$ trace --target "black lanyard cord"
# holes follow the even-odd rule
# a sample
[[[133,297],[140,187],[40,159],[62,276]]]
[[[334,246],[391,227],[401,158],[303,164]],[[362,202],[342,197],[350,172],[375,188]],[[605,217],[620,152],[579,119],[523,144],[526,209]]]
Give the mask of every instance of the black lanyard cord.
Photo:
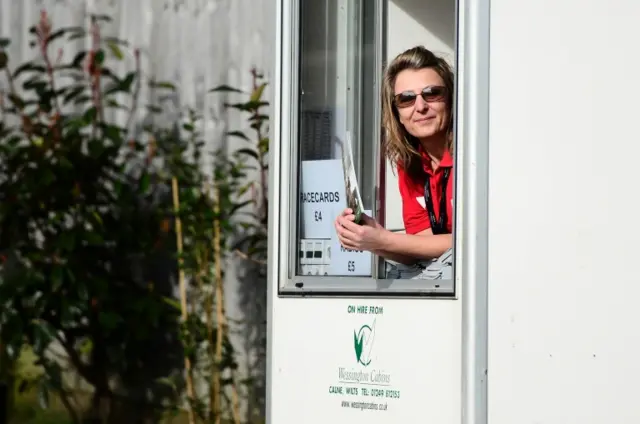
[[[439,211],[439,219],[436,219],[432,201],[432,197],[430,183],[430,177],[428,173],[426,176],[426,180],[424,190],[425,205],[428,212],[431,226],[433,234],[443,234],[448,233],[446,229],[447,217],[447,212],[446,195],[447,185],[450,173],[450,168],[445,168],[443,172],[442,184],[442,188]]]

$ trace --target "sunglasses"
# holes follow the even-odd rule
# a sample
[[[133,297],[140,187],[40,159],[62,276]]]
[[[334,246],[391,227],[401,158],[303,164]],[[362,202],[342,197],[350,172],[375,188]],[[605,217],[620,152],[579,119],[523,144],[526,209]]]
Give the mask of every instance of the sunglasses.
[[[427,86],[419,94],[425,102],[436,102],[445,100],[447,91],[445,86]],[[402,108],[409,107],[414,105],[418,95],[412,91],[405,91],[394,96],[394,102],[397,108]]]

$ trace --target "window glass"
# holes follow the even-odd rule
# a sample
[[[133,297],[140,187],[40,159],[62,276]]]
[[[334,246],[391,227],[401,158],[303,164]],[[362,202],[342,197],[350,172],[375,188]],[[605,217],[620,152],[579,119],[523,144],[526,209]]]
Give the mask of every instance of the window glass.
[[[441,1],[438,7],[425,8],[422,0],[389,1],[385,0],[300,0],[295,3],[292,29],[293,63],[291,81],[284,81],[285,90],[292,90],[290,104],[282,106],[291,113],[282,119],[292,135],[283,139],[283,158],[289,166],[287,179],[281,193],[289,192],[280,222],[291,249],[280,262],[287,275],[283,290],[293,292],[351,293],[390,292],[429,294],[453,294],[453,235],[448,234],[450,248],[438,247],[436,258],[406,266],[396,253],[379,255],[365,250],[347,249],[340,244],[335,227],[335,219],[347,206],[351,198],[344,157],[349,155],[353,173],[357,179],[363,212],[372,217],[390,232],[417,240],[407,233],[416,233],[432,225],[428,206],[436,200],[436,214],[445,209],[445,216],[432,216],[445,233],[455,233],[455,173],[456,149],[450,151],[446,176],[440,175],[444,164],[431,177],[431,186],[424,181],[403,182],[399,173],[383,155],[381,119],[381,88],[384,66],[401,52],[416,46],[423,46],[448,62],[454,73],[443,73],[457,79],[455,67],[456,0]],[[414,94],[425,102],[439,102],[450,92],[452,97],[445,108],[454,116],[457,93],[454,82],[449,91],[441,89],[445,81],[437,82],[413,81],[403,90],[409,109],[394,109],[397,114],[405,113],[413,106],[410,94],[420,84],[436,88],[435,94],[421,89]]]
[[[299,167],[298,230],[299,247],[296,270],[297,275],[372,276],[373,257],[370,252],[349,251],[343,248],[338,241],[334,226],[335,217],[346,207],[346,198],[342,154],[346,138],[350,137],[353,148],[353,160],[355,171],[360,183],[363,206],[371,216],[374,198],[374,176],[372,163],[364,163],[372,158],[374,122],[378,122],[375,105],[378,97],[374,91],[374,69],[381,69],[376,64],[375,20],[376,2],[351,0],[316,0],[299,2],[299,51],[298,150]],[[370,140],[365,147],[364,139]]]

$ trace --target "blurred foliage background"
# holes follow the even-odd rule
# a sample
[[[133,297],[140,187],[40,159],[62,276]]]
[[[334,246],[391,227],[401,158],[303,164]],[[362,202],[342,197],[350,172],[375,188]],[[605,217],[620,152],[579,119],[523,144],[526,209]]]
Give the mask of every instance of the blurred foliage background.
[[[35,59],[15,63],[10,54],[11,39],[0,39],[0,69],[4,86],[0,97],[0,380],[8,389],[11,423],[155,423],[159,422],[218,423],[260,422],[261,417],[241,412],[242,398],[261,382],[239,376],[237,350],[232,337],[224,294],[230,257],[240,258],[256,284],[266,284],[268,104],[264,99],[266,83],[257,69],[250,70],[252,83],[250,92],[223,84],[208,90],[211,97],[231,93],[244,99],[224,105],[245,115],[249,131],[230,129],[225,135],[241,145],[230,155],[227,148],[208,150],[201,117],[194,109],[178,110],[167,116],[163,96],[178,90],[172,81],[158,81],[141,70],[141,53],[125,40],[104,36],[101,28],[111,17],[92,14],[89,27],[55,27],[45,10],[29,32]],[[79,39],[88,41],[69,60],[61,53],[67,44]],[[130,69],[117,64],[128,55],[136,59]],[[142,88],[152,95],[141,97]]]

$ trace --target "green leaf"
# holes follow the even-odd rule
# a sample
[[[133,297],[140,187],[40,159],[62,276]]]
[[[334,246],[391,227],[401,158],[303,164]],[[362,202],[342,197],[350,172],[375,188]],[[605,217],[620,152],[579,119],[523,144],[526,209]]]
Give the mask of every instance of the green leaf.
[[[247,155],[252,157],[256,159],[257,160],[259,160],[259,153],[254,150],[250,148],[243,148],[238,150],[234,153],[237,155]]]
[[[93,211],[92,215],[95,221],[100,225],[104,225],[103,221],[101,217],[98,213],[97,211]]]
[[[50,324],[45,321],[41,320],[36,320],[32,323],[35,325],[34,330],[34,349],[38,354],[43,353],[46,349],[55,339],[55,335],[56,331],[52,328]]]
[[[18,387],[18,393],[22,394],[26,392],[30,387],[29,382],[26,380],[21,380]]]
[[[91,339],[87,338],[82,341],[78,351],[84,355],[88,355],[92,352],[93,348],[93,344]]]
[[[8,97],[15,106],[19,109],[21,109],[25,107],[25,103],[23,99],[13,93],[9,93]]]
[[[167,377],[161,377],[155,380],[155,381],[160,384],[167,386],[175,390],[176,390],[177,387],[175,383],[171,378]]]
[[[111,52],[117,59],[121,60],[125,57],[119,46],[113,42],[108,42],[107,45]]]
[[[52,273],[51,278],[51,285],[52,283],[51,290],[54,292],[58,292],[59,290],[62,286],[64,281],[63,276],[63,267],[59,266],[55,266]]]
[[[230,132],[226,132],[226,135],[230,137],[238,137],[243,139],[247,141],[251,141],[250,140],[243,132],[239,131],[228,131]]]
[[[257,114],[259,115],[250,116],[249,121],[261,123],[261,122],[266,121],[270,118],[269,117],[268,115]],[[268,105],[268,103],[262,101],[263,105]]]
[[[112,22],[112,18],[109,16],[105,14],[92,14],[91,16],[92,20],[98,21],[111,22]]]
[[[60,234],[58,242],[61,249],[68,251],[72,251],[75,247],[76,239],[75,232],[71,231],[65,231]]]
[[[73,60],[72,61],[72,66],[78,68],[82,66],[82,62],[83,62],[87,54],[87,52],[86,51],[82,51],[78,53],[77,53]]]
[[[107,107],[108,107],[125,110],[127,111],[130,110],[127,106],[124,105],[119,103],[113,99],[111,98],[107,99],[106,98],[106,103]]]
[[[363,346],[363,339],[362,337],[358,338],[356,333],[354,329],[354,347],[357,361],[360,362]]]
[[[146,106],[147,110],[152,113],[156,113],[157,114],[162,113],[163,109],[160,107],[156,105],[152,105],[150,104]]]
[[[117,143],[121,140],[120,130],[117,127],[109,125],[110,126],[107,126],[103,129],[105,137],[108,139],[113,141]]]
[[[156,82],[152,81],[149,85],[153,88],[159,88],[168,89],[174,91],[177,89],[175,85],[173,83],[165,81],[160,82]]]
[[[47,379],[51,387],[58,390],[62,389],[62,372],[61,368],[59,364],[53,361],[46,361],[49,362],[45,366],[46,371],[48,375],[47,374]]]
[[[258,102],[261,98],[263,94],[264,90],[267,85],[267,83],[263,83],[255,89],[251,95],[250,100],[252,102]]]
[[[234,88],[228,85],[223,84],[215,87],[209,90],[209,92],[227,92],[244,93],[243,91],[236,88]]]
[[[139,189],[141,193],[147,193],[148,190],[150,185],[150,177],[148,173],[144,172],[141,177],[139,183]]]
[[[71,269],[67,267],[65,268],[68,280],[72,283],[76,282],[75,281],[75,277]]]
[[[38,65],[32,62],[26,62],[18,67],[13,73],[13,75],[12,75],[14,79],[18,77],[20,75],[25,72],[31,71],[43,74],[46,70],[45,70],[44,66]]]
[[[71,89],[67,92],[63,98],[63,104],[65,104],[72,100],[81,94],[82,94],[86,87],[82,86],[78,86]]]
[[[4,52],[0,52],[0,70],[5,69],[8,63],[8,57],[6,53]]]
[[[123,46],[128,48],[129,44],[126,40],[119,39],[115,37],[103,37],[103,41],[105,41],[107,43]]]
[[[78,105],[89,102],[93,100],[91,97],[92,96],[84,95],[80,95],[75,99],[73,103],[76,105]]]
[[[119,88],[123,91],[127,91],[131,90],[131,84],[132,86],[134,80],[136,79],[137,74],[134,70],[134,72],[129,72],[122,82],[122,84]]]
[[[174,308],[175,310],[180,311],[181,311],[181,305],[179,301],[173,298],[165,297],[163,297],[163,301],[168,305]]]
[[[254,200],[248,200],[246,201],[245,201],[234,204],[229,213],[229,215],[233,215],[235,212],[244,207],[254,202],[252,201]]]
[[[82,27],[65,27],[67,28],[62,28],[55,31],[51,33],[47,39],[47,43],[50,43],[56,39],[61,37],[65,34],[69,32],[76,33],[82,32],[84,31]]]
[[[102,65],[104,62],[105,58],[105,54],[104,50],[101,49],[96,52],[94,60],[97,65]]]
[[[120,81],[114,86],[106,91],[104,95],[109,95],[118,92],[129,92],[131,89],[133,83],[137,74],[134,70],[133,72],[128,73],[126,77],[121,81]]]
[[[10,39],[6,38],[0,38],[0,48],[7,48],[10,44]]]
[[[85,112],[83,116],[84,122],[88,124],[93,122],[97,116],[97,111],[94,105]]]
[[[254,186],[254,182],[250,182],[245,185],[240,187],[238,191],[238,195],[241,196],[243,195],[250,189]]]
[[[101,235],[100,233],[93,231],[89,231],[85,233],[84,238],[88,245],[95,246],[100,246],[104,244],[104,239]]]
[[[95,140],[90,140],[88,144],[88,152],[91,157],[95,159],[97,159],[101,157],[105,150],[105,145],[103,144],[103,140],[99,139],[93,139]]]
[[[248,101],[250,102],[242,103],[234,103],[230,104],[228,103],[224,106],[236,109],[242,111],[254,111],[258,109],[263,106],[267,106],[268,104],[267,102],[257,101]]]
[[[98,317],[100,324],[108,330],[112,330],[116,329],[122,320],[120,316],[113,312],[101,312]]]

